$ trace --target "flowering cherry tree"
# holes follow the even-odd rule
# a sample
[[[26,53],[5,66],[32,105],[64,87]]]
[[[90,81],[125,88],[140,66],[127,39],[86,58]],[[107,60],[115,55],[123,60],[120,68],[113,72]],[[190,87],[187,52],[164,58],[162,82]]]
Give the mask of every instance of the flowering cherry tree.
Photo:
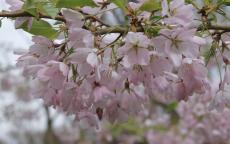
[[[219,0],[215,1],[209,0],[196,1],[186,0],[140,0],[136,3],[125,0],[5,0],[10,6],[10,11],[0,11],[0,17],[15,19],[15,28],[23,30],[33,35],[33,43],[28,52],[19,57],[17,65],[23,67],[25,76],[31,76],[37,84],[32,87],[32,95],[37,98],[42,98],[47,105],[58,109],[68,114],[74,114],[77,121],[84,121],[93,127],[100,128],[100,121],[107,121],[115,123],[128,121],[132,117],[139,117],[143,122],[146,117],[156,116],[157,112],[154,108],[159,107],[168,114],[171,120],[170,124],[175,124],[175,120],[183,121],[177,125],[187,131],[177,133],[182,137],[188,134],[190,139],[183,141],[175,136],[175,129],[169,130],[167,134],[172,143],[192,143],[191,139],[198,137],[195,132],[200,130],[210,138],[206,143],[205,139],[201,144],[211,143],[212,134],[203,127],[208,126],[213,130],[215,126],[210,124],[218,115],[225,116],[223,123],[229,126],[225,121],[229,121],[230,113],[228,109],[230,102],[230,95],[228,86],[230,82],[230,29],[228,9],[230,5],[230,0]],[[125,15],[120,15],[126,22],[118,24],[110,23],[103,18],[107,12],[113,12],[118,9]],[[162,138],[161,134],[151,131],[146,134],[146,139],[151,143],[168,143]],[[226,135],[230,133],[228,128],[224,127],[226,139],[220,138],[222,133],[218,131],[216,143],[230,142]],[[210,74],[214,67],[218,70],[219,81],[214,81]],[[187,132],[197,124],[198,126],[189,132]],[[214,114],[213,109],[220,110]]]

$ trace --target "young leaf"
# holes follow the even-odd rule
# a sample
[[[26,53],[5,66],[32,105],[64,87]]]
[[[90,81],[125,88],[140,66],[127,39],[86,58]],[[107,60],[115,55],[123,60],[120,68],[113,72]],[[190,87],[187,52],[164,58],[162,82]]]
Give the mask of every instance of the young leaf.
[[[27,32],[32,34],[35,35],[39,35],[44,36],[50,39],[53,39],[57,37],[59,33],[58,32],[57,30],[53,29],[53,27],[47,22],[43,20],[38,20],[34,19],[33,22],[31,29],[30,27],[29,29],[26,23],[21,26],[20,28],[21,28]]]
[[[145,32],[148,36],[152,37],[160,35],[159,34],[159,32],[161,28],[157,26],[148,26],[144,27]]]
[[[57,5],[56,6],[60,8],[65,7],[81,7],[88,6],[95,7],[96,5],[93,0],[58,0],[57,3]]]
[[[47,3],[47,4],[43,6],[43,9],[45,10],[43,10],[45,14],[47,14],[52,17],[54,18],[58,13],[59,11],[59,9],[55,7],[52,3]]]
[[[59,11],[58,7],[57,9],[56,6],[56,2],[53,0],[28,0],[24,3],[23,8],[23,10],[38,18],[39,13],[45,14],[51,16],[51,17],[55,17]]]
[[[27,12],[36,17],[38,17],[38,12],[39,14],[38,7],[39,6],[37,6],[35,1],[33,0],[29,0],[25,1],[25,2],[22,9]]]
[[[215,56],[216,50],[216,49],[218,46],[217,42],[214,42],[211,47],[211,48],[207,50],[204,54],[205,61],[206,65],[208,64],[211,58]]]
[[[228,6],[230,6],[230,0],[224,0],[223,3],[224,4]]]
[[[149,0],[145,2],[140,8],[140,10],[145,11],[151,12],[157,10],[161,9],[161,5],[159,1],[157,0]]]

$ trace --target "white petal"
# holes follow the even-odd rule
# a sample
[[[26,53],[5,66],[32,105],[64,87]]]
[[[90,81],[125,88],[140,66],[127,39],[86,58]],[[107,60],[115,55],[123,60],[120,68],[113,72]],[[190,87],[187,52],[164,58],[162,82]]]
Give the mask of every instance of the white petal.
[[[89,63],[92,67],[96,67],[98,64],[98,58],[96,54],[94,53],[90,53],[87,57],[87,63]]]

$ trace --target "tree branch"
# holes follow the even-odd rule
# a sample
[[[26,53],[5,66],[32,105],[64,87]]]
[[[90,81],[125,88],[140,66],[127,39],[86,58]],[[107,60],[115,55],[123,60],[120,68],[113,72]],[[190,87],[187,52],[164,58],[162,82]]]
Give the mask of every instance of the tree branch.
[[[97,29],[94,33],[98,35],[101,35],[111,33],[125,33],[129,31],[130,29],[130,27],[118,26],[114,26],[110,27],[108,26],[107,28]],[[25,12],[20,12],[22,11],[17,12],[13,12],[3,11],[4,12],[0,12],[0,17],[14,18],[19,17],[34,17],[36,16],[29,14],[31,13]],[[217,30],[230,31],[230,26],[214,25],[209,25],[207,26],[202,26],[198,27],[197,31],[208,30]],[[53,18],[53,17],[39,13],[38,18],[43,18],[52,19],[64,22],[66,21],[64,17],[59,15]],[[103,22],[96,18],[91,16],[87,16],[84,18],[88,19],[91,18],[95,20],[100,22],[100,23],[104,24]],[[136,28],[137,33],[138,32],[142,32],[144,31],[142,27],[140,27],[140,26]],[[90,28],[87,27],[85,28],[90,30]]]
[[[225,26],[227,25],[223,26],[225,25],[210,25],[206,26],[202,26],[198,27],[197,31],[208,30],[217,30],[230,31],[230,26]]]
[[[2,11],[4,12],[0,12],[0,17],[14,18],[21,17],[34,17],[36,16],[29,14],[31,13],[25,12],[12,12]],[[43,18],[52,19],[65,22],[65,20],[63,16],[57,16],[53,18],[53,17],[39,13],[38,18]]]
[[[94,32],[96,34],[101,35],[109,33],[124,33],[129,31],[129,27],[113,26],[115,27],[110,27],[101,29]],[[208,30],[222,30],[226,32],[230,32],[230,26],[215,25],[211,25],[206,27],[202,26],[198,27],[197,31]],[[137,32],[143,32],[143,28],[141,27],[137,27]]]
[[[111,33],[125,33],[129,31],[130,29],[130,27],[128,27],[122,26],[124,27],[120,26],[113,26],[111,27],[100,29],[94,32],[95,34],[100,35]],[[142,27],[137,27],[136,30],[136,32],[143,32],[144,31]]]
[[[0,17],[14,18],[21,17],[34,17],[36,16],[29,14],[31,13],[25,12],[14,12],[2,11],[4,12],[0,12]],[[59,16],[54,17],[54,18],[50,16],[39,13],[38,19],[39,18],[44,18],[56,20],[65,22],[66,21],[64,17],[59,15]],[[85,20],[90,19],[92,19],[99,22],[100,23],[106,26],[109,26],[99,19],[97,17],[89,15],[86,15],[85,18]]]

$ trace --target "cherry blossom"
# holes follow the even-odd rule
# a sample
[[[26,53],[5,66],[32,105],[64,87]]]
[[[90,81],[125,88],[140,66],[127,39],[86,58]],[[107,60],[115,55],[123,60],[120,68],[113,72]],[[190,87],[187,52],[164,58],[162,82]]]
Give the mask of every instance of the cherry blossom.
[[[15,11],[20,10],[21,9],[23,5],[23,1],[19,0],[6,0],[6,4],[7,2],[10,6],[10,10]]]
[[[125,63],[123,63],[125,67],[130,67],[134,65],[135,64],[144,65],[148,65],[150,60],[150,55],[148,49],[147,50],[149,43],[150,45],[150,40],[145,36],[141,33],[133,33],[131,32],[127,34],[126,39],[126,44],[122,47],[120,51],[124,56],[123,61]]]
[[[191,4],[187,5],[185,4],[184,0],[175,0],[171,2],[170,3],[169,7],[168,4],[167,0],[163,0],[162,5],[162,15],[165,16],[169,16],[164,19],[164,21],[165,23],[170,24],[178,24],[184,26],[188,25],[192,22],[193,18],[193,6]]]
[[[229,135],[219,129],[211,134],[207,131],[217,127],[210,124],[217,117],[218,113],[207,110],[209,106],[215,108],[227,109],[229,101],[228,92],[224,90],[230,83],[229,77],[230,73],[229,62],[229,32],[211,26],[212,20],[209,24],[209,10],[212,5],[198,9],[199,13],[197,9],[195,4],[184,0],[158,1],[161,8],[145,10],[149,1],[140,1],[140,3],[129,2],[123,8],[123,2],[95,0],[95,7],[88,6],[71,8],[63,6],[55,18],[39,13],[38,18],[47,21],[47,18],[55,20],[59,22],[49,25],[59,32],[59,36],[51,40],[43,36],[37,35],[33,36],[33,42],[28,51],[18,58],[17,66],[23,67],[24,76],[32,77],[36,85],[31,89],[34,97],[42,98],[46,104],[62,111],[69,115],[75,115],[76,120],[87,123],[92,127],[100,128],[100,122],[108,121],[112,123],[126,122],[134,116],[143,121],[156,115],[158,110],[165,114],[164,121],[169,128],[167,133],[161,134],[153,130],[148,131],[143,135],[149,143],[184,143],[193,144],[192,138],[199,139],[198,144],[210,143],[213,137],[217,137],[216,143],[229,140],[220,134]],[[214,88],[209,74],[212,70],[206,60],[210,58],[214,67],[223,68],[224,75],[220,78],[220,88]],[[172,114],[178,114],[180,121],[177,128],[171,129],[169,120],[172,116],[166,106],[178,102],[179,108],[173,110]],[[16,29],[25,24],[30,29],[35,16],[29,14],[29,16],[17,18],[15,22]],[[12,12],[22,9],[23,1],[6,0]],[[207,138],[207,141],[200,139],[196,133],[199,129],[203,138]],[[201,22],[201,26],[193,25],[195,18]],[[122,16],[112,21],[112,18],[116,17],[115,13]],[[204,54],[206,49],[213,53]],[[225,115],[224,111],[218,115]],[[224,120],[230,120],[227,116]],[[169,138],[164,139],[165,135]],[[194,17],[199,14],[200,17]]]
[[[195,58],[199,56],[199,48],[200,46],[205,44],[205,40],[202,40],[202,38],[195,36],[194,35],[196,30],[195,29],[181,28],[176,28],[172,30],[166,29],[162,29],[160,32],[160,36],[157,37],[153,39],[153,41],[157,49],[158,50],[163,53],[167,55],[171,55],[169,54],[174,53],[187,57],[191,58]],[[192,47],[190,46],[193,45]]]

